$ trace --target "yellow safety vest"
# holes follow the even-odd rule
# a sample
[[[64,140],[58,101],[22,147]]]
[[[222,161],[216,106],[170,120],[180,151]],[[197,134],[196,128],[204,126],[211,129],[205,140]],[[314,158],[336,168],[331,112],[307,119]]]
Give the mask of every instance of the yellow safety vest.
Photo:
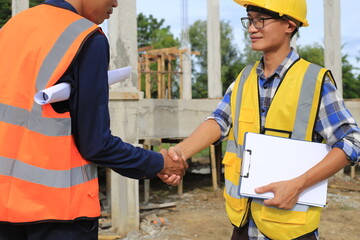
[[[226,200],[226,208],[229,219],[235,226],[242,227],[247,221],[249,209],[258,228],[263,234],[272,239],[292,239],[313,231],[319,226],[321,208],[297,205],[291,210],[286,210],[265,206],[261,200],[250,200],[239,195],[239,181],[243,148],[244,136],[246,132],[252,132],[303,140],[312,141],[317,112],[320,104],[322,84],[326,75],[332,79],[331,73],[325,69],[299,58],[290,68],[282,80],[272,100],[266,119],[265,126],[261,129],[259,104],[258,81],[256,70],[259,63],[247,66],[239,75],[235,83],[231,98],[231,111],[233,126],[230,131],[225,155],[223,161],[225,168],[225,183],[224,196]]]
[[[54,111],[49,104],[42,106],[35,103],[34,96],[37,91],[54,85],[69,67],[86,39],[98,29],[97,25],[82,17],[70,11],[57,7],[43,4],[22,12],[10,20],[0,31],[0,52],[4,55],[0,60],[0,197],[0,222],[22,223],[59,220],[64,221],[74,220],[80,218],[96,218],[100,216],[100,206],[98,196],[98,182],[96,166],[87,161],[80,155],[71,132],[71,121],[69,113],[60,114]]]

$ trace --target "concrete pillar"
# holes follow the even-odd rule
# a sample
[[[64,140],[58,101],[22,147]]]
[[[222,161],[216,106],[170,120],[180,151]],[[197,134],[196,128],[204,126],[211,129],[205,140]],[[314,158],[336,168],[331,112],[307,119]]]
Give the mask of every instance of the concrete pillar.
[[[183,80],[182,99],[188,100],[192,99],[192,82],[191,75],[192,71],[191,62],[191,47],[189,43],[186,48],[185,45],[183,48],[185,48],[188,50],[184,53],[183,54],[183,62],[182,64]]]
[[[340,0],[324,0],[324,36],[325,34],[324,43],[324,57],[325,67],[331,70],[336,82],[338,88],[341,93],[343,92],[342,69],[341,44],[341,31],[340,4]],[[335,175],[338,177],[342,177],[344,173],[344,168]]]
[[[343,92],[342,79],[342,67],[341,44],[341,30],[340,25],[341,27],[340,8],[340,0],[324,0],[324,33],[325,37],[324,39],[325,55],[324,53],[325,61],[325,67],[331,70],[334,76],[338,88],[341,93]]]
[[[132,69],[131,77],[123,83],[118,83],[110,87],[110,103],[111,129],[114,135],[121,137],[126,142],[133,143],[137,143],[137,122],[135,117],[137,109],[138,99],[126,100],[119,97],[115,99],[111,96],[121,96],[120,92],[133,93],[138,92],[136,87],[137,81],[137,28],[136,5],[136,1],[130,0],[119,0],[119,7],[115,9],[108,23],[108,33],[110,45],[110,69],[114,69],[131,65]],[[111,174],[111,196],[112,224],[115,230],[121,235],[125,235],[130,231],[139,228],[139,210],[138,181],[120,176],[113,171]]]
[[[207,58],[208,68],[208,98],[218,98],[222,97],[221,67],[221,56],[220,33],[220,21],[219,0],[207,0],[207,44],[208,54]]]
[[[12,16],[14,16],[18,13],[29,8],[29,0],[12,0]]]
[[[114,69],[131,65],[132,69],[131,77],[123,83],[118,83],[111,86],[110,90],[120,92],[137,92],[137,71],[137,24],[136,5],[136,1],[130,0],[119,0],[119,6],[115,9],[108,22],[108,33],[110,44],[110,69]]]
[[[181,0],[181,10],[182,22],[181,45],[181,49],[187,49],[187,51],[182,54],[182,69],[181,69],[183,73],[182,78],[182,89],[180,98],[183,99],[187,100],[192,99],[192,77],[191,54],[191,47],[189,39],[189,33],[188,35],[189,30],[188,21],[188,1],[186,0]]]

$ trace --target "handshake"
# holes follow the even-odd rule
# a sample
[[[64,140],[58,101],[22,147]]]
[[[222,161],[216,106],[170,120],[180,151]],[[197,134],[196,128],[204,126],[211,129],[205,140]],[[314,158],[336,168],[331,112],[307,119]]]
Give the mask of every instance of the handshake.
[[[181,153],[180,149],[175,146],[176,147],[171,147],[167,150],[165,149],[161,149],[160,152],[162,155],[164,159],[164,166],[163,168],[157,175],[163,182],[169,185],[176,186],[179,184],[182,178],[185,174],[188,167],[188,165],[186,161],[186,159]]]

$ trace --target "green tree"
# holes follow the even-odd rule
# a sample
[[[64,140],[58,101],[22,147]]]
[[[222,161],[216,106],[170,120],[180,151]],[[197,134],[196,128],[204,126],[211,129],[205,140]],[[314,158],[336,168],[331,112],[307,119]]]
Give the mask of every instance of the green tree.
[[[354,68],[349,62],[347,59],[348,55],[344,55],[342,58],[342,69],[343,89],[343,95],[344,99],[347,99],[360,98],[360,74],[356,77],[353,72]]]
[[[150,15],[148,17],[141,13],[139,13],[137,17],[138,31],[138,46],[139,48],[147,46],[150,46],[155,49],[168,48],[173,47],[177,47],[180,45],[178,39],[175,39],[173,35],[170,30],[170,26],[164,26],[165,19],[159,20]],[[172,98],[179,98],[179,79],[173,77],[172,82],[172,87],[171,92]],[[151,97],[157,97],[157,82],[155,78],[152,79]],[[155,62],[150,64],[150,70],[157,71],[157,62]],[[145,89],[145,77],[143,74],[141,81],[141,89]],[[171,59],[172,69],[173,70],[177,68],[177,62]],[[169,66],[167,65],[168,59],[165,63],[165,69]]]
[[[179,46],[179,41],[176,39],[174,37],[170,30],[170,26],[164,26],[165,19],[158,20],[151,15],[148,17],[141,13],[139,13],[137,17],[138,41],[138,47],[151,46],[156,49],[157,48],[165,48],[170,47]]]
[[[10,19],[12,14],[11,9],[11,0],[0,0],[0,27],[1,27]],[[45,1],[43,0],[30,0],[29,4],[31,8],[32,7],[35,6]]]
[[[301,57],[308,61],[316,64],[322,66],[324,66],[324,49],[320,44],[316,43],[312,44],[314,45],[310,45],[300,46],[298,47],[298,51]]]
[[[192,50],[200,52],[200,55],[195,56],[195,62],[193,66],[194,72],[194,77],[193,98],[207,98],[207,22],[202,20],[197,20],[189,29],[189,37]],[[220,26],[221,50],[221,78],[223,85],[223,91],[225,92],[228,87],[240,71],[244,66],[240,57],[240,54],[234,42],[233,30],[229,23],[230,22],[221,21]]]
[[[10,19],[11,15],[11,0],[0,0],[0,27],[1,27]]]
[[[349,63],[347,54],[342,57],[342,71],[343,91],[343,95],[344,99],[360,98],[360,76],[356,77],[354,73],[355,68]],[[299,46],[298,50],[301,57],[308,61],[319,65],[324,67],[324,48],[320,44],[316,43],[312,45]]]

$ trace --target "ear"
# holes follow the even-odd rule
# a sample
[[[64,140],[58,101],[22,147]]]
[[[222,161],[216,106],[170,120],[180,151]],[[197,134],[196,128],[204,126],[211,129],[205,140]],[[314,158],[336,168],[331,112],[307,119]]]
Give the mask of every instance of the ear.
[[[291,20],[286,21],[288,22],[287,31],[287,32],[291,33],[296,30],[297,26],[295,22]]]

